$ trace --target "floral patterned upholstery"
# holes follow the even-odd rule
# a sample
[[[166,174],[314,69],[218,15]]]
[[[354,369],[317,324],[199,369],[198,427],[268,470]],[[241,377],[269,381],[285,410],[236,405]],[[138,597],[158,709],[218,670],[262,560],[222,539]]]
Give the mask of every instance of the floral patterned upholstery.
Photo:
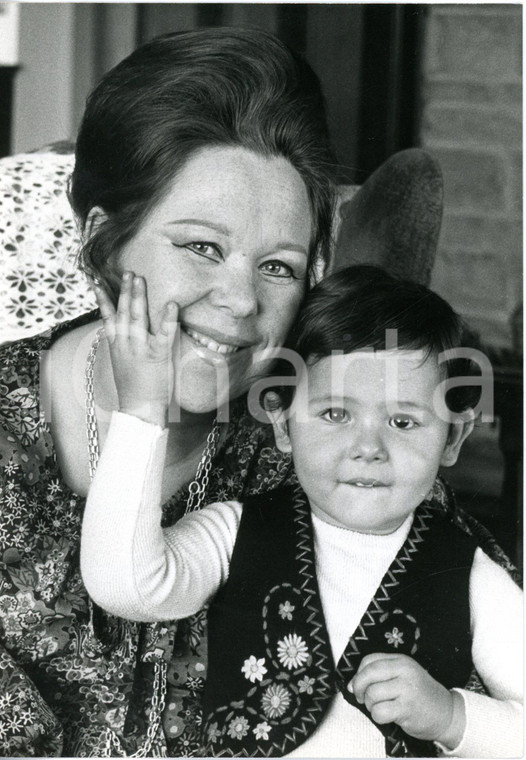
[[[40,333],[51,326],[89,311],[96,304],[83,275],[78,271],[75,261],[80,243],[72,211],[67,198],[67,183],[73,167],[74,155],[49,152],[22,154],[0,160],[0,343]]]
[[[84,276],[75,265],[80,243],[79,235],[67,195],[68,179],[73,169],[74,161],[71,144],[57,143],[39,151],[0,159],[0,343],[19,339],[41,333],[52,326],[86,313],[95,307],[95,299]],[[359,188],[345,187],[341,195],[343,200],[349,200]]]
[[[68,181],[74,162],[71,143],[56,143],[36,152],[0,159],[0,343],[38,334],[55,325],[90,311],[95,305],[95,300],[84,276],[75,265],[80,243],[74,217],[67,198]],[[440,228],[442,208],[442,181],[439,167],[433,159],[420,149],[411,149],[395,154],[376,170],[362,187],[342,185],[339,189],[339,207],[336,215],[332,269],[366,261],[382,266],[393,274],[428,284],[433,264]]]

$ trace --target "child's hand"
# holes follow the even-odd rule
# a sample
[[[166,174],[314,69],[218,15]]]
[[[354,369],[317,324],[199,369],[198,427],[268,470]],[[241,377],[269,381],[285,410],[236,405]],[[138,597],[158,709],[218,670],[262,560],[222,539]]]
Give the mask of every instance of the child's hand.
[[[418,739],[440,742],[452,749],[461,741],[465,725],[465,717],[462,697],[455,692],[450,692],[433,678],[414,660],[406,655],[374,653],[364,657],[354,677],[348,687],[359,703],[364,704],[375,722],[381,724],[392,722],[396,723],[408,734]]]
[[[170,301],[166,306],[159,329],[154,335],[149,330],[147,305],[146,286],[143,278],[134,276],[133,272],[123,272],[117,312],[105,291],[96,284],[94,288],[109,345],[114,377],[119,399],[119,410],[164,427],[166,423],[168,408],[173,394],[174,376],[172,352],[178,324],[178,305]]]

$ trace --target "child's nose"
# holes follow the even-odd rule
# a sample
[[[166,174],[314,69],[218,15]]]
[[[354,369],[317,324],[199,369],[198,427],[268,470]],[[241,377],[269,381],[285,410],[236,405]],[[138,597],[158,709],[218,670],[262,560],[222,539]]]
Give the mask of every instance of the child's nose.
[[[362,427],[358,430],[356,430],[350,448],[350,455],[353,460],[362,461],[369,463],[378,462],[385,462],[388,457],[388,453],[381,435],[378,431],[370,429],[366,427]]]

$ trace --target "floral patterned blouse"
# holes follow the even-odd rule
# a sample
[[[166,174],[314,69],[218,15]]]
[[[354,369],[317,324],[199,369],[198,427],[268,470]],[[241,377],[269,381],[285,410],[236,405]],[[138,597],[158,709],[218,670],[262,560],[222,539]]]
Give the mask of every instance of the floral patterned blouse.
[[[184,756],[199,755],[200,696],[206,676],[206,610],[183,622],[145,625],[109,617],[90,602],[82,583],[79,568],[80,529],[85,499],[73,492],[64,481],[57,464],[52,436],[40,408],[39,380],[41,355],[60,334],[95,317],[91,314],[36,337],[0,347],[0,756],[122,756],[130,754]],[[226,440],[214,460],[207,495],[208,501],[241,500],[247,495],[270,489],[293,479],[290,458],[274,449],[271,427],[258,425],[248,413],[244,400],[234,403]],[[164,524],[171,524],[182,514],[188,494],[185,488],[164,506]],[[153,741],[144,745],[149,732],[155,734],[155,713],[163,715]],[[159,681],[167,682],[164,699],[157,688]]]

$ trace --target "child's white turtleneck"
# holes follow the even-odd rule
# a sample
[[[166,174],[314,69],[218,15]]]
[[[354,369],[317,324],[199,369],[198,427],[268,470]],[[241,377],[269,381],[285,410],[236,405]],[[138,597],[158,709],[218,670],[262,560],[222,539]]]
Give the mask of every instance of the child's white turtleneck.
[[[339,527],[325,522],[313,514],[314,540],[319,588],[334,659],[336,664],[343,652],[349,638],[361,620],[383,577],[407,537],[413,521],[412,512],[395,532],[385,535],[365,534]]]
[[[320,594],[335,664],[340,658],[350,637],[360,622],[384,575],[407,537],[412,524],[413,514],[409,515],[397,530],[387,535],[364,534],[333,525],[326,522],[312,514],[316,560],[316,567]],[[375,726],[357,709],[348,704],[341,695],[337,694],[317,731],[290,756],[301,757],[385,757],[385,740]]]
[[[136,620],[153,621],[187,616],[200,609],[226,580],[243,506],[236,501],[210,505],[182,519],[174,526],[161,530],[160,491],[167,432],[127,415],[115,412],[87,500],[83,526],[81,562],[84,581],[94,600],[114,614]],[[459,757],[516,757],[522,755],[522,594],[504,570],[477,548],[470,576],[470,601],[473,662],[491,697],[461,690],[466,710],[466,729],[460,745],[447,754]],[[412,515],[391,535],[361,534],[328,524],[313,515],[317,574],[330,642],[336,664],[363,616],[384,575],[410,531]],[[314,734],[290,755],[300,757],[385,757],[385,740],[373,723],[338,693]]]

